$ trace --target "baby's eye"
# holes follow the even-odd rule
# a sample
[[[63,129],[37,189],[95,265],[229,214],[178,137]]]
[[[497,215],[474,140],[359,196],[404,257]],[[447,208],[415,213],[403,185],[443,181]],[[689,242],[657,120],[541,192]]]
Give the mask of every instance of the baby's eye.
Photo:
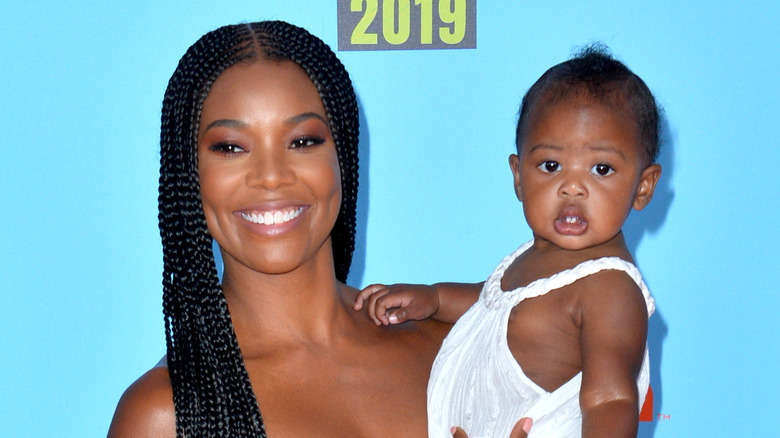
[[[212,151],[223,154],[228,155],[239,153],[246,151],[241,147],[232,143],[217,143],[208,148]]]
[[[594,166],[591,171],[595,174],[601,176],[606,176],[612,174],[610,173],[614,173],[614,169],[610,166],[606,164],[601,163]]]
[[[559,171],[561,167],[559,163],[555,161],[550,160],[546,161],[545,161],[538,165],[538,167],[542,172],[549,173],[553,173]]]
[[[293,140],[291,144],[291,148],[296,149],[303,149],[319,145],[324,143],[326,141],[322,138],[313,136],[302,136],[304,137],[299,137]]]

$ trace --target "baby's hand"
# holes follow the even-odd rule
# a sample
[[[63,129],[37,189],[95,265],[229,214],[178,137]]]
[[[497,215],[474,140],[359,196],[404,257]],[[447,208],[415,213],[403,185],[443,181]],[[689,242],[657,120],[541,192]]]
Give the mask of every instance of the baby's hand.
[[[408,320],[420,320],[428,318],[437,312],[439,307],[439,299],[435,287],[424,285],[400,284],[387,286],[380,284],[372,284],[361,291],[356,298],[354,306],[355,310],[361,310],[365,302],[370,318],[378,325],[398,324]]]

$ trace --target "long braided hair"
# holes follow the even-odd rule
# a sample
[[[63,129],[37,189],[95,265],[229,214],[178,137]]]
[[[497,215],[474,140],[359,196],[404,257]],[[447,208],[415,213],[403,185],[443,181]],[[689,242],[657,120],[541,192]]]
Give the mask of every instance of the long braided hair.
[[[224,70],[237,63],[261,59],[293,61],[303,69],[317,88],[328,117],[340,164],[342,193],[342,206],[331,234],[336,277],[340,281],[346,281],[354,248],[358,175],[358,111],[355,94],[345,68],[326,44],[302,28],[280,21],[224,26],[206,34],[190,47],[180,61],[169,82],[163,101],[161,131],[161,166],[159,184],[159,222],[163,251],[163,299],[168,365],[174,397],[177,437],[266,437],[263,421],[239,348],[224,295],[219,283],[212,250],[212,238],[208,231],[200,197],[197,158],[197,134],[203,103],[213,83]]]

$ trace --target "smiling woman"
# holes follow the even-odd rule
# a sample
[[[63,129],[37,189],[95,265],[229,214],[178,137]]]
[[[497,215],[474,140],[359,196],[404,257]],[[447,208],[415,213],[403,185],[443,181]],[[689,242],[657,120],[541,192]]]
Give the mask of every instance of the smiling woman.
[[[337,154],[325,111],[316,89],[301,68],[291,62],[260,61],[247,65],[238,65],[225,72],[216,81],[204,103],[198,142],[199,169],[203,207],[210,232],[220,245],[226,270],[247,266],[251,271],[277,274],[288,273],[296,269],[328,269],[334,265],[329,236],[338,215],[341,202],[340,172]],[[227,280],[222,286],[230,303],[230,287]],[[229,272],[225,279],[235,282],[238,272]]]
[[[355,312],[352,307],[357,291],[345,284],[354,248],[357,165],[358,114],[355,95],[344,67],[324,43],[301,28],[282,22],[266,22],[223,27],[205,35],[185,53],[170,81],[163,103],[159,219],[164,254],[163,296],[168,362],[147,372],[127,390],[120,401],[109,432],[110,437],[237,437],[292,436],[375,437],[380,430],[385,436],[426,437],[426,386],[433,359],[450,325],[429,321],[388,329],[375,326],[365,312]],[[218,243],[225,266],[221,285],[218,279],[211,250],[212,238]]]

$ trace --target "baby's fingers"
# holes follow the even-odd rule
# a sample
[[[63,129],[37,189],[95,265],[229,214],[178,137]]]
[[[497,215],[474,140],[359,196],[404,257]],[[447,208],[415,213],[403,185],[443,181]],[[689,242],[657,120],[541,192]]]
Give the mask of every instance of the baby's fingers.
[[[409,316],[407,311],[403,309],[395,309],[387,313],[387,319],[389,324],[399,324],[408,320]]]
[[[386,288],[386,286],[382,284],[373,284],[368,286],[359,292],[355,300],[354,306],[355,310],[361,310],[365,301],[374,294]]]
[[[390,323],[388,316],[388,309],[393,306],[388,306],[388,301],[386,298],[391,292],[389,288],[383,288],[373,294],[367,299],[366,305],[370,318],[378,325],[389,325]]]

